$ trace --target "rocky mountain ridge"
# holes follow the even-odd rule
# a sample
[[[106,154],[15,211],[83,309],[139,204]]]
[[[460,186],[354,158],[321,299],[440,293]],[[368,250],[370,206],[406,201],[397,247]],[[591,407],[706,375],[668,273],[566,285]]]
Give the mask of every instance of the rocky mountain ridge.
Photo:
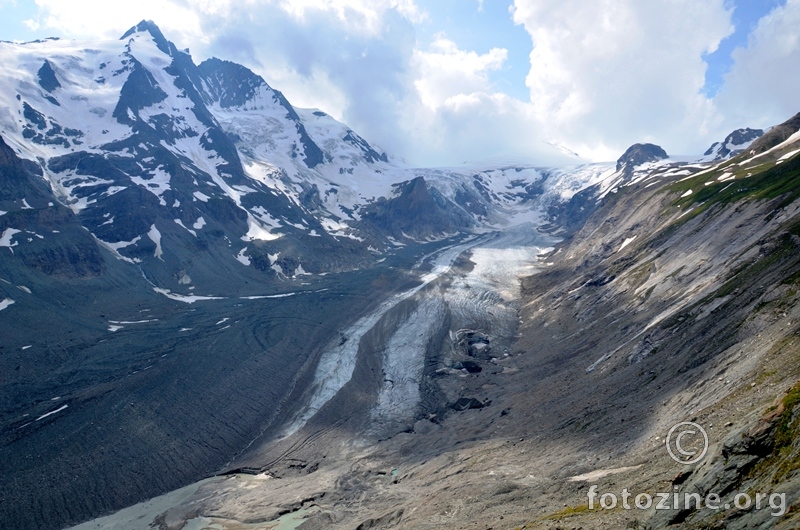
[[[557,200],[581,183],[545,182],[540,168],[521,166],[493,169],[428,170],[400,167],[386,154],[322,111],[295,109],[282,94],[245,67],[213,58],[195,66],[189,54],[176,48],[152,22],[143,21],[116,41],[86,43],[52,40],[23,44],[2,43],[6,66],[1,81],[5,95],[0,100],[0,134],[22,158],[37,162],[59,201],[69,206],[99,243],[123,261],[137,264],[157,286],[188,297],[186,276],[199,288],[212,287],[214,275],[231,268],[233,259],[245,266],[255,266],[274,279],[359,268],[375,261],[381,253],[412,241],[451,236],[454,227],[480,229],[503,222],[514,209],[528,211],[534,199]],[[432,194],[428,201],[446,221],[425,225],[402,218],[402,209],[371,206],[377,200],[404,202],[405,184],[421,178],[427,182],[419,191]],[[384,231],[374,222],[361,222],[362,213],[377,208],[395,212],[394,223],[406,228]],[[192,271],[198,245],[209,250],[208,271]],[[560,196],[549,199],[540,197],[552,189]],[[323,247],[331,260],[319,259]]]

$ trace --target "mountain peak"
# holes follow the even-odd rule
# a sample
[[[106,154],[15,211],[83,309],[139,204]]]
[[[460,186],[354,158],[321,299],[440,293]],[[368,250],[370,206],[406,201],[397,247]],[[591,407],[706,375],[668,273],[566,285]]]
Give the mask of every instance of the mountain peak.
[[[632,168],[645,163],[664,159],[669,157],[664,149],[657,145],[648,143],[637,143],[628,148],[622,156],[617,160],[616,170],[619,171],[626,167]]]
[[[153,38],[158,48],[164,52],[171,55],[169,43],[157,25],[151,20],[143,20],[124,33],[120,39],[121,41],[131,36],[136,33],[145,32],[150,34]]]

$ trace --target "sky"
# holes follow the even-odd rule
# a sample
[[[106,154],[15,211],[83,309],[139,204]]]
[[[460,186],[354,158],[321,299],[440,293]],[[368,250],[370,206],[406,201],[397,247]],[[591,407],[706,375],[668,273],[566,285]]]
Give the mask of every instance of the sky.
[[[117,38],[142,19],[153,20],[179,48],[189,48],[196,63],[212,56],[239,62],[259,74],[296,106],[321,109],[347,124],[366,139],[413,165],[439,166],[498,159],[553,163],[563,160],[557,148],[567,148],[589,161],[615,160],[631,143],[655,142],[674,155],[698,155],[738,127],[764,128],[785,121],[800,109],[800,0],[447,0],[140,0],[114,3],[103,0],[0,0],[0,40],[24,41],[51,36],[82,39]]]

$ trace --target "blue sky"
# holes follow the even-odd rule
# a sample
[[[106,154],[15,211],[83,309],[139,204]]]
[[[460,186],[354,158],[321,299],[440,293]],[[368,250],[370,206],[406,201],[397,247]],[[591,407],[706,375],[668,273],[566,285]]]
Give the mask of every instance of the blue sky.
[[[497,156],[547,158],[550,143],[564,145],[591,160],[611,159],[635,141],[654,141],[675,154],[699,153],[738,126],[764,127],[783,121],[800,109],[800,45],[797,38],[800,21],[800,0],[536,0],[139,0],[135,3],[113,4],[96,0],[0,0],[0,39],[23,41],[52,36],[67,38],[115,38],[142,18],[153,19],[171,41],[191,49],[196,62],[213,55],[243,63],[282,91],[295,105],[322,108],[388,150],[416,164],[454,164],[467,159]]]
[[[732,21],[735,28],[734,33],[720,43],[719,47],[715,52],[703,56],[708,65],[705,84],[703,88],[704,93],[710,96],[715,95],[720,89],[724,81],[724,76],[730,69],[733,63],[732,55],[733,49],[746,46],[748,37],[760,19],[778,6],[785,4],[785,0],[732,0],[729,5],[732,9]]]

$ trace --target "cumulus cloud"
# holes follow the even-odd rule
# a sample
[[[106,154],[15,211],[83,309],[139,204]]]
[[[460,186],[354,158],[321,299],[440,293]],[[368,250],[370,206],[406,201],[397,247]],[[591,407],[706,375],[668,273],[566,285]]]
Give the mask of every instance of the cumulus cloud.
[[[429,51],[414,50],[414,67],[417,71],[416,88],[422,103],[434,110],[454,96],[479,92],[487,92],[489,88],[488,71],[500,69],[507,58],[507,50],[500,48],[493,48],[488,53],[481,55],[473,51],[460,50],[455,42],[448,39],[441,33],[431,45]]]
[[[416,154],[414,161],[422,165],[450,165],[490,158],[495,160],[524,159],[543,164],[557,164],[571,162],[562,153],[545,142],[541,125],[534,115],[532,105],[493,90],[488,73],[501,68],[507,59],[507,50],[495,47],[484,54],[458,48],[456,43],[439,33],[427,50],[415,50],[410,68],[413,73],[415,91],[406,96],[403,129],[410,143],[408,149]]]
[[[733,31],[724,0],[654,0],[646,2],[635,0],[605,0],[594,2],[575,0],[516,0],[513,14],[515,22],[524,26],[532,38],[531,68],[526,81],[536,116],[555,130],[568,143],[584,151],[617,152],[621,146],[644,140],[665,141],[673,151],[693,150],[685,130],[708,134],[714,106],[700,93],[705,81],[705,64],[703,54],[713,52],[724,38]]]
[[[746,47],[737,49],[733,53],[734,65],[726,77],[723,87],[715,99],[728,127],[757,126],[773,125],[786,120],[800,110],[800,68],[800,32],[800,0],[788,0],[786,4],[778,7],[761,19],[749,38]]]

